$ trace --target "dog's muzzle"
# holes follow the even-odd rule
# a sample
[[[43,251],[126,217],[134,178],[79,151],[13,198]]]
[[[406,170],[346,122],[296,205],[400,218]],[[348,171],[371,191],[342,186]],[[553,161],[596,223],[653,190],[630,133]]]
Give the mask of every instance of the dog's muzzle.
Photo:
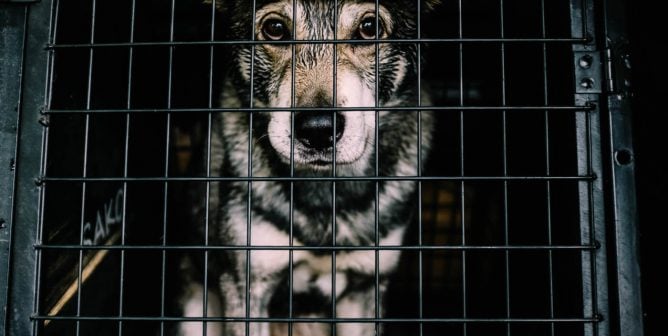
[[[319,112],[299,112],[295,114],[294,124],[295,138],[307,148],[318,151],[322,151],[332,148],[335,142],[341,140],[345,127],[345,118],[341,113],[325,111]]]
[[[353,164],[361,169],[362,165],[356,164],[361,158],[370,154],[367,144],[373,143],[374,116],[373,112],[368,113],[356,111],[345,112],[321,111],[314,108],[296,111],[293,119],[291,113],[279,112],[271,113],[267,131],[270,144],[283,162],[289,165],[293,157],[297,168],[318,169],[325,169],[335,161],[339,167],[346,165]],[[351,173],[362,173],[356,171]]]

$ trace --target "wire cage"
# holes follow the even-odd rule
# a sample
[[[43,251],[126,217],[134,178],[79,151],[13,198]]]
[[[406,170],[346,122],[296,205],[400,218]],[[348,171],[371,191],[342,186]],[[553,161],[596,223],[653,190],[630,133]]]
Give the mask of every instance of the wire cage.
[[[24,17],[24,39],[15,58],[24,60],[25,81],[18,93],[23,100],[18,151],[12,208],[11,245],[3,258],[12,268],[2,280],[9,283],[7,314],[2,327],[11,335],[173,335],[183,323],[208,325],[245,323],[245,335],[253,335],[253,324],[286,325],[271,335],[300,334],[298,325],[323,325],[323,334],[337,335],[345,324],[372,325],[375,335],[641,335],[637,283],[629,276],[635,268],[633,210],[615,208],[620,199],[633,199],[628,170],[630,152],[613,130],[628,127],[614,114],[625,108],[623,95],[609,74],[616,65],[616,50],[600,37],[615,31],[602,24],[615,6],[592,0],[486,0],[446,1],[432,8],[428,1],[414,1],[415,36],[364,41],[376,47],[375,64],[380,64],[378,49],[381,44],[415,45],[417,97],[398,107],[382,106],[376,87],[375,104],[366,110],[375,113],[377,139],[380,111],[415,114],[419,134],[423,134],[423,114],[432,113],[435,119],[431,153],[418,156],[416,175],[386,175],[377,168],[364,177],[340,174],[331,162],[329,175],[315,177],[296,173],[293,160],[283,175],[254,175],[252,155],[245,176],[236,176],[212,169],[212,138],[219,115],[241,112],[251,120],[262,113],[283,111],[281,106],[222,106],[221,97],[231,65],[230,50],[243,44],[254,52],[268,43],[252,36],[229,36],[235,16],[218,9],[217,2],[140,0],[53,0],[10,5],[3,17]],[[329,239],[315,244],[295,244],[293,215],[288,222],[290,245],[252,244],[254,195],[246,190],[248,243],[230,246],[210,240],[218,224],[210,197],[224,188],[279,183],[290,190],[289,211],[298,211],[298,193],[318,188],[332,195],[322,213],[331,220]],[[199,316],[184,316],[179,300],[183,290],[184,259],[196,265],[195,280],[207,290],[218,291],[221,260],[230,252],[251,254],[264,251],[285,251],[288,258],[283,292],[270,293],[275,309],[265,316],[251,315],[246,292],[244,317],[207,314],[209,298],[205,294]],[[355,251],[370,251],[375,258],[370,270],[374,315],[347,317],[336,309],[336,297],[317,304],[294,293],[294,254],[304,252],[336,259]],[[375,237],[369,244],[339,243],[335,237],[340,185],[355,183],[372,186],[369,198],[377,211],[369,224]],[[380,192],[392,182],[416,188],[407,201],[414,215],[401,244],[379,245]],[[292,52],[309,43],[335,47],[360,41],[323,39],[277,41]],[[395,272],[380,275],[379,256],[388,251],[402,252]],[[314,317],[298,315],[302,306],[321,304],[326,312]],[[258,142],[252,120],[246,129],[249,154]],[[289,111],[293,131],[295,114],[306,110],[294,103],[294,93]],[[347,109],[325,105],[307,109],[336,113]],[[257,10],[271,1],[249,1],[248,7]],[[377,14],[385,1],[369,1]],[[240,281],[248,288],[251,266]],[[337,288],[338,276],[331,276],[331,289]],[[203,216],[192,215],[195,208],[204,208]],[[323,2],[335,7],[347,0]],[[605,185],[605,175],[618,184]],[[411,140],[421,146],[421,135]],[[240,14],[255,17],[255,10]],[[386,279],[387,292],[379,291]]]

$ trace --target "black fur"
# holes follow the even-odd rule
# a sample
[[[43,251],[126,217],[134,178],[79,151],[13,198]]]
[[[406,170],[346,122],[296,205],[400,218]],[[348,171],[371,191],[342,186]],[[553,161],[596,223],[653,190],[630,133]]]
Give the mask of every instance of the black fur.
[[[248,152],[252,151],[252,176],[287,177],[342,177],[340,181],[270,181],[211,183],[209,206],[209,243],[213,245],[247,245],[246,230],[261,230],[260,225],[270,225],[284,237],[291,237],[296,245],[326,247],[304,254],[294,250],[294,263],[312,273],[308,289],[293,293],[293,316],[331,316],[331,301],[334,294],[317,287],[319,277],[329,275],[315,264],[329,260],[333,250],[325,248],[334,242],[339,246],[372,246],[396,232],[401,232],[411,221],[415,210],[415,181],[346,181],[346,170],[321,169],[307,165],[292,165],[281,158],[269,139],[269,125],[274,112],[235,113],[213,115],[210,175],[228,177],[248,177]],[[243,315],[245,302],[250,302],[251,318],[255,314],[275,316],[286,314],[288,272],[287,253],[278,261],[271,260],[266,274],[253,266],[264,262],[256,258],[279,258],[268,254],[241,249],[236,251],[211,251],[212,280],[217,278],[224,315]],[[358,177],[416,175],[428,152],[432,129],[432,117],[430,112],[399,111],[376,114],[377,129],[364,149],[373,151],[356,164],[361,169],[352,174]],[[238,44],[229,49],[231,64],[224,88],[222,105],[226,107],[271,107],[276,85],[285,78],[285,68],[293,64],[278,64],[272,55],[276,48],[293,48],[289,45]],[[375,83],[378,74],[377,103],[382,112],[382,106],[413,106],[417,105],[417,46],[412,43],[379,44],[378,68],[357,69],[355,76]],[[372,315],[376,308],[369,301],[375,294],[375,265],[366,261],[345,261],[354,266],[339,269],[338,261],[356,256],[355,252],[338,251],[336,276],[345,277],[336,300],[357,300],[365,315]],[[274,2],[269,0],[251,1],[222,1],[221,12],[229,23],[227,39],[254,40],[251,29],[254,11]],[[334,2],[322,0],[295,0],[302,4],[306,16],[308,39],[322,40],[333,37]],[[416,15],[414,1],[379,1],[392,16],[393,28],[387,39],[416,38]],[[307,69],[323,66],[319,59],[326,58],[333,46],[325,44],[298,44],[295,48],[295,65]],[[325,105],[323,97],[297,95],[297,106]],[[225,335],[244,335],[240,327],[229,324],[221,327]],[[395,266],[389,265],[380,275],[379,291],[383,295],[387,276]],[[367,324],[348,331],[350,336],[370,334]],[[267,336],[268,329],[258,325],[250,330],[252,336]],[[354,52],[368,52],[375,44],[359,44],[351,47]],[[200,224],[206,214],[200,200],[194,208]],[[253,74],[245,73],[244,64],[252,64]],[[315,91],[314,95],[332,96],[331,92]],[[186,294],[182,301],[197,300]],[[339,7],[348,2],[361,3],[366,1],[342,1]],[[252,288],[245,288],[247,278]],[[396,264],[395,258],[386,263]],[[246,258],[251,255],[250,267]]]

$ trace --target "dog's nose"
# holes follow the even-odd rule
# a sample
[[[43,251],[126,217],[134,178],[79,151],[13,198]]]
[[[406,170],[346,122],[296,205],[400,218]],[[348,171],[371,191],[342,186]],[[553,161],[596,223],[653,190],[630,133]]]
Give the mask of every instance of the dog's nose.
[[[341,139],[345,126],[345,119],[342,114],[325,111],[323,112],[299,112],[295,114],[295,137],[307,147],[319,150],[327,149],[332,147],[334,142],[334,134],[337,141]],[[334,124],[336,123],[336,128],[334,132]],[[336,115],[336,122],[333,120]]]

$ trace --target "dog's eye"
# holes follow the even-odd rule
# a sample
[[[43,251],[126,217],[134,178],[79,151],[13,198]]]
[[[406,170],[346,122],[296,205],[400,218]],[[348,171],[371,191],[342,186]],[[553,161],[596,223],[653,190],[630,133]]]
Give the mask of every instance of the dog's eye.
[[[287,39],[289,36],[289,32],[286,24],[282,21],[278,19],[268,19],[263,23],[262,32],[265,38],[269,40],[273,40],[275,41]]]
[[[382,24],[378,26],[376,24],[376,16],[370,16],[363,19],[359,25],[358,30],[358,34],[359,38],[364,39],[374,39],[383,35],[383,31]]]

